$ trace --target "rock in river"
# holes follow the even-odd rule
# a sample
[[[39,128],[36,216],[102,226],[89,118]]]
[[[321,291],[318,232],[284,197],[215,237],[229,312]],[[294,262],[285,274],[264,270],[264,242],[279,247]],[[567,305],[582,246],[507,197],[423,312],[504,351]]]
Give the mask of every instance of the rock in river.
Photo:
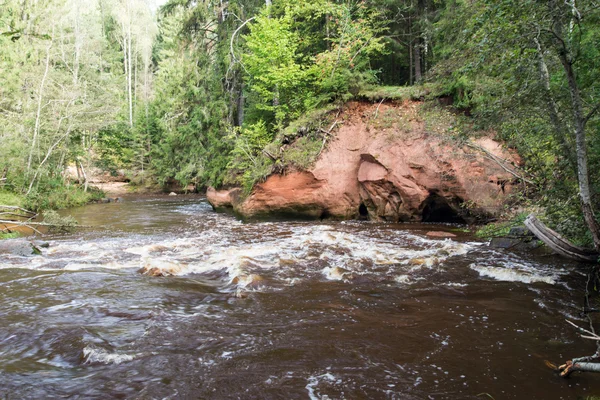
[[[38,247],[31,242],[24,239],[9,239],[7,240],[0,240],[0,254],[6,254],[18,256],[30,256],[42,254]]]

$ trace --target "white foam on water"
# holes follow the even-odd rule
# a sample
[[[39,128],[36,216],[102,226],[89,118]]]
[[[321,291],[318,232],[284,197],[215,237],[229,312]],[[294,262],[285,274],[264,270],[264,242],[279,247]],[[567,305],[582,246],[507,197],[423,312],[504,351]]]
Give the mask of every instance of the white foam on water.
[[[28,268],[60,269],[72,271],[103,268],[111,270],[128,269],[141,269],[153,275],[176,275],[203,274],[222,271],[224,284],[233,284],[244,290],[256,290],[256,279],[246,279],[250,276],[267,274],[283,285],[294,285],[310,277],[321,277],[326,280],[343,281],[358,276],[400,276],[398,283],[410,284],[417,279],[410,279],[410,274],[424,268],[442,268],[443,261],[450,257],[466,254],[474,246],[449,240],[432,240],[402,231],[391,231],[384,237],[371,237],[369,231],[345,232],[328,225],[304,225],[282,226],[285,234],[279,235],[268,230],[276,230],[279,225],[263,224],[249,227],[249,232],[242,232],[242,243],[237,236],[228,236],[216,229],[199,232],[197,236],[180,238],[164,238],[153,236],[137,236],[126,238],[97,239],[91,242],[75,241],[57,241],[39,257],[32,258]],[[265,235],[252,236],[252,229],[268,229]]]
[[[445,286],[454,287],[464,287],[468,286],[468,285],[464,283],[452,282],[447,282],[442,284]]]
[[[326,395],[319,395],[316,393],[316,389],[321,382],[325,381],[332,382],[336,382],[336,377],[330,373],[326,373],[321,375],[315,376],[310,376],[308,379],[308,384],[304,387],[307,389],[309,398],[312,400],[323,400],[330,398]]]
[[[566,273],[565,271],[557,270],[546,270],[526,263],[510,262],[501,262],[496,265],[472,264],[468,267],[477,272],[482,276],[492,278],[496,280],[503,281],[529,283],[541,282],[554,285],[560,280],[560,276]]]
[[[86,364],[96,363],[111,364],[119,364],[133,360],[134,358],[133,356],[124,354],[110,353],[103,349],[91,348],[86,346],[83,350],[84,359]]]
[[[322,271],[322,273],[325,277],[327,280],[340,281],[344,280],[344,275],[348,273],[348,271],[338,267],[325,267]]]
[[[81,308],[87,306],[87,303],[76,300],[72,300],[71,302],[63,304],[59,304],[54,306],[48,307],[46,310],[49,312],[54,312],[69,309],[76,309]]]
[[[390,279],[401,285],[411,285],[423,279],[429,270],[442,274],[447,270],[446,261],[453,257],[461,257],[481,247],[482,243],[467,243],[450,240],[432,239],[402,231],[345,230],[344,225],[268,224],[245,225],[233,222],[221,228],[200,230],[196,236],[184,237],[139,236],[99,239],[91,241],[59,241],[52,243],[50,249],[42,249],[42,254],[19,264],[21,268],[53,270],[77,270],[105,268],[109,270],[142,269],[152,275],[165,275],[184,276],[192,274],[214,274],[225,285],[234,285],[233,290],[250,291],[258,288],[296,285],[307,279],[322,279],[328,281],[351,281],[357,277]],[[469,267],[483,277],[499,280],[529,283],[536,282],[556,284],[564,272],[545,269],[544,266],[526,262],[516,257],[510,257],[498,253],[497,262],[492,263],[486,258],[471,263]],[[466,283],[453,283],[454,277],[445,286],[463,287]],[[226,230],[234,225],[240,230],[240,234]]]
[[[100,268],[104,269],[115,270],[119,270],[127,268],[134,268],[138,267],[138,262],[107,262],[101,263],[95,262],[91,263],[79,262],[69,262],[60,270],[72,271],[76,271],[92,269]]]

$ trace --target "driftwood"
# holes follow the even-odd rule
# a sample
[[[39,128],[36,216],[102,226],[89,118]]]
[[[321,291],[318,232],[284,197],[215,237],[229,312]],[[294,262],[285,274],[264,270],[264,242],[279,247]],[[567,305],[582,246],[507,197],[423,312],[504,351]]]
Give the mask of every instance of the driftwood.
[[[593,340],[597,342],[597,350],[595,354],[591,356],[586,356],[572,359],[567,361],[563,364],[556,368],[561,377],[568,377],[571,373],[576,371],[589,372],[600,372],[600,363],[590,361],[598,361],[600,358],[600,336],[593,330],[593,326],[590,321],[590,330],[581,327],[568,320],[566,322],[568,323],[579,331],[582,338]]]
[[[53,223],[43,222],[33,222],[38,217],[37,213],[20,207],[14,206],[0,205],[0,232],[9,233],[18,228],[26,228],[38,234],[43,234],[36,227],[58,228],[60,229],[73,228],[76,226],[66,221],[58,221]],[[77,225],[78,228],[83,226]]]
[[[11,229],[16,227],[25,226],[37,232],[34,227],[30,227],[26,224],[30,224],[32,220],[36,218],[38,214],[32,211],[24,209],[20,207],[16,206],[12,206],[0,205],[0,232],[11,232]]]
[[[547,227],[532,214],[527,217],[524,223],[529,230],[540,240],[557,253],[571,259],[586,262],[597,262],[600,256],[600,254],[593,250],[575,246],[559,234],[551,229]]]

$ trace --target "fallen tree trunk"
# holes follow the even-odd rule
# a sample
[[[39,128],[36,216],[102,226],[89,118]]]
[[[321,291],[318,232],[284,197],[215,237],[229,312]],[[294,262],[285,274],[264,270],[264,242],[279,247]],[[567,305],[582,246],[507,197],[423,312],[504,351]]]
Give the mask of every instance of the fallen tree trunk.
[[[0,205],[0,215],[5,214],[9,214],[19,218],[31,219],[36,217],[38,213],[16,206]]]
[[[594,250],[588,249],[573,245],[573,244],[556,232],[546,226],[532,214],[527,217],[524,223],[529,230],[540,240],[557,253],[571,259],[586,262],[597,262],[600,256],[600,254]]]

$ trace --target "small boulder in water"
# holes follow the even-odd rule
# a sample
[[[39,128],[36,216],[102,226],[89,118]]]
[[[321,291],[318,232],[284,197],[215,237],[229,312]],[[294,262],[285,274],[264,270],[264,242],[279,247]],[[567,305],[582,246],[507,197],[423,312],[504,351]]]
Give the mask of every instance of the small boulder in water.
[[[450,256],[450,252],[446,249],[441,249],[436,252],[436,254],[437,256],[444,257]]]
[[[174,192],[171,192],[170,191],[169,196],[176,196],[178,195]]]
[[[48,248],[50,247],[50,243],[48,242],[37,240],[31,243],[38,248]]]
[[[490,243],[490,246],[496,248],[508,249],[513,248],[522,242],[521,241],[521,240],[515,238],[501,237],[492,238],[492,239]]]
[[[23,239],[8,239],[6,240],[0,240],[0,254],[6,254],[18,256],[30,256],[42,254],[37,246],[31,242]]]
[[[332,268],[326,268],[323,272],[327,278],[327,279],[334,280],[340,280],[344,279],[344,275],[349,273],[349,271],[343,268],[338,267],[334,267]]]
[[[508,235],[510,237],[527,237],[531,238],[534,236],[532,232],[527,228],[523,226],[518,226],[516,227],[512,227],[509,232]]]
[[[176,275],[182,271],[181,265],[174,263],[169,262],[151,261],[147,261],[143,267],[138,270],[138,273],[154,277],[163,277]]]
[[[452,233],[448,232],[440,231],[430,231],[426,233],[426,236],[434,238],[452,238],[456,237],[456,235]]]
[[[233,283],[245,288],[257,288],[264,281],[263,277],[257,274],[250,274],[248,275],[240,275],[236,276],[232,279],[232,283]]]

